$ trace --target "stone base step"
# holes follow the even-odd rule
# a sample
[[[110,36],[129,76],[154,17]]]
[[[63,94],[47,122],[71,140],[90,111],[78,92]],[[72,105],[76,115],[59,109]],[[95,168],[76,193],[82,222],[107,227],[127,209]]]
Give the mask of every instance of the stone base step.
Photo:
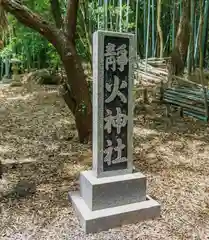
[[[81,197],[80,192],[72,192],[68,194],[71,201],[78,217],[79,217],[81,227],[82,227],[85,233],[94,233],[107,230],[113,228],[118,227],[125,224],[132,224],[141,221],[155,218],[160,216],[160,204],[148,196],[146,201],[137,202],[137,203],[128,204],[116,207],[106,208],[99,210],[91,211],[88,207],[85,202]]]

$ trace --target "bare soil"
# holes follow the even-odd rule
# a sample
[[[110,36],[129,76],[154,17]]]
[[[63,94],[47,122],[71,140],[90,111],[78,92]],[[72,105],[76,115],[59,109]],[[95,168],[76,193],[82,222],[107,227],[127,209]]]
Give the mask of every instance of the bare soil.
[[[55,87],[34,86],[29,88],[25,86],[13,88],[5,86],[0,89],[0,158],[4,166],[4,173],[3,178],[0,182],[0,239],[5,240],[11,239],[52,240],[56,239],[97,240],[135,239],[140,240],[194,240],[209,240],[209,129],[207,124],[187,118],[183,119],[173,115],[173,125],[163,114],[163,106],[152,105],[153,112],[152,116],[147,115],[144,122],[142,113],[135,118],[134,125],[134,161],[137,168],[147,176],[148,186],[148,194],[161,203],[162,207],[161,218],[132,225],[129,225],[92,235],[85,235],[80,228],[70,203],[67,198],[68,192],[79,188],[78,181],[79,171],[91,168],[91,155],[90,146],[79,144],[73,118]]]

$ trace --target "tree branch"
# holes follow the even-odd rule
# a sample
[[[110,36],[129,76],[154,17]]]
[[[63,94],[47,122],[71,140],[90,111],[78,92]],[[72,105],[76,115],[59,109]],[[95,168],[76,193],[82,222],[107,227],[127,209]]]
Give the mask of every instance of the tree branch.
[[[67,10],[66,23],[67,32],[68,38],[71,43],[75,45],[76,26],[77,18],[77,12],[79,4],[79,0],[68,0]]]
[[[50,0],[51,10],[52,14],[54,18],[55,22],[57,28],[61,29],[63,25],[63,21],[61,13],[60,3],[59,0]]]
[[[26,26],[38,32],[43,36],[52,44],[56,47],[57,45],[57,41],[56,41],[60,34],[58,29],[45,20],[40,16],[39,15],[34,13],[29,9],[28,8],[17,1],[13,0],[1,0],[0,2],[0,6],[4,8],[4,10],[10,13],[17,18],[17,20]]]

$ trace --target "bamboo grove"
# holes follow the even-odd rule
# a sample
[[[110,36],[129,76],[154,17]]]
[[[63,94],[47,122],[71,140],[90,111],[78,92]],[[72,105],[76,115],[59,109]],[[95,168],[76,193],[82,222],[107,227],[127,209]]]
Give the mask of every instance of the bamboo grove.
[[[77,31],[76,42],[78,53],[87,61],[91,62],[91,55],[92,51],[91,43],[92,33],[98,29],[104,29],[113,31],[128,32],[136,33],[137,37],[137,45],[140,58],[159,57],[168,57],[175,45],[175,39],[177,34],[179,23],[183,10],[183,0],[115,0],[86,0],[80,2],[77,23]],[[5,58],[14,54],[23,61],[23,68],[28,68],[57,67],[60,63],[59,58],[51,44],[50,44],[37,33],[23,26],[13,17],[9,15],[9,30],[6,34],[2,34],[2,48],[0,54],[1,58]],[[201,37],[202,41],[202,48],[203,52],[204,66],[207,67],[208,51],[208,18],[209,0],[202,1],[203,9],[203,25],[200,37],[200,25],[201,21],[199,0],[191,0],[189,5],[189,18],[191,29],[186,32],[190,37],[190,45],[188,49],[187,64],[188,68],[199,65],[199,57],[198,42]],[[32,1],[28,1],[27,5],[34,11],[38,12],[49,20],[51,20],[47,6],[49,1],[37,1],[37,5]],[[61,5],[63,14],[65,14],[66,8],[66,1],[62,1]]]

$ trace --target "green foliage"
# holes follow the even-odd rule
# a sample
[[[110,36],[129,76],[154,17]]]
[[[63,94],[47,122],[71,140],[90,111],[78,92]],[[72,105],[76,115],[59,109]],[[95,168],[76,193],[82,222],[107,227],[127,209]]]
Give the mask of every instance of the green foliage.
[[[91,52],[92,36],[93,32],[99,29],[105,29],[105,26],[107,26],[108,30],[119,31],[119,26],[121,23],[121,30],[125,32],[125,31],[134,32],[136,27],[135,14],[135,9],[131,6],[127,7],[126,3],[122,5],[122,9],[120,6],[116,6],[113,4],[109,3],[106,8],[107,14],[105,14],[105,7],[102,5],[98,7],[97,1],[86,1],[87,3],[81,5],[79,9],[78,15],[77,34],[76,45],[77,43],[77,50],[80,56],[82,56],[86,61],[91,61]],[[129,20],[127,23],[127,13],[129,16]],[[119,17],[122,10],[122,18]]]
[[[0,51],[0,57],[3,58],[10,57],[14,55],[22,61],[23,68],[27,68],[28,69],[33,68],[50,67],[55,68],[60,65],[60,61],[59,57],[54,48],[51,44],[38,33],[24,26],[17,21],[13,16],[9,15],[8,19],[9,25],[9,29],[8,33],[4,37],[4,43],[5,47]],[[32,10],[39,13],[45,18],[50,21],[52,21],[52,18],[50,14],[49,1],[45,0],[43,1],[38,1],[38,4],[36,4],[36,1],[27,1],[27,6]]]
[[[98,29],[104,29],[114,31],[132,32],[137,34],[138,48],[141,57],[145,51],[146,43],[148,39],[148,57],[157,55],[155,52],[157,51],[159,42],[157,38],[158,36],[156,27],[157,17],[157,0],[151,1],[151,14],[149,34],[148,38],[146,38],[147,30],[147,25],[148,1],[136,0],[123,0],[121,6],[119,0],[97,1],[99,0],[86,0],[80,1],[80,5],[78,11],[76,45],[78,54],[86,61],[91,62],[92,54],[92,33]],[[60,66],[61,62],[57,53],[53,46],[46,41],[40,34],[35,32],[19,23],[14,17],[10,16],[8,20],[10,28],[9,32],[6,36],[2,36],[4,41],[5,48],[0,51],[0,57],[4,58],[9,57],[14,54],[21,60],[24,68],[36,68],[49,67],[56,68]],[[162,0],[162,13],[161,26],[163,30],[164,46],[164,56],[168,55],[172,50],[172,45],[173,45],[181,11],[180,4],[174,4],[174,0]],[[50,0],[29,0],[24,2],[31,10],[38,13],[51,23],[53,22],[53,19],[50,8]],[[194,38],[198,38],[198,29],[199,9],[197,5],[194,19],[197,23],[193,26],[195,35]],[[61,12],[64,18],[66,13],[67,3],[68,0],[60,0],[61,8]],[[207,38],[208,24],[204,24],[204,32],[203,45],[207,43]],[[205,23],[208,23],[207,18],[209,5],[207,3],[207,10],[205,6]],[[152,3],[154,3],[154,7],[152,7]],[[173,21],[173,13],[175,17]],[[174,5],[175,7],[175,15],[174,12]]]
[[[60,58],[52,44],[48,43],[46,54],[48,58],[47,57],[47,61],[48,65],[55,69],[59,66],[61,65],[61,61]]]
[[[122,5],[117,4],[117,1],[110,1],[106,7],[102,4],[98,5],[98,1],[94,0],[86,0],[81,2],[78,10],[77,29],[76,46],[78,54],[86,61],[91,62],[92,52],[92,33],[98,29],[104,29],[106,28],[113,31],[120,31],[120,27],[122,31],[135,32],[136,24],[136,4],[131,3],[128,8],[124,1]],[[10,54],[16,54],[16,57],[21,60],[24,68],[35,68],[48,67],[57,68],[61,63],[58,55],[52,45],[47,42],[40,34],[35,32],[19,23],[13,16],[9,16],[10,31],[5,37],[5,48],[0,53],[0,57],[7,57],[12,55]],[[48,21],[53,22],[52,15],[50,11],[50,5],[49,0],[45,0],[39,1],[32,0],[30,1],[26,1],[26,5],[33,11],[36,12],[42,16]],[[66,10],[67,0],[63,1],[60,1],[61,5],[61,11],[64,17]],[[139,8],[140,13],[142,13],[143,4],[140,0]],[[127,14],[128,16],[128,22],[127,19]]]

